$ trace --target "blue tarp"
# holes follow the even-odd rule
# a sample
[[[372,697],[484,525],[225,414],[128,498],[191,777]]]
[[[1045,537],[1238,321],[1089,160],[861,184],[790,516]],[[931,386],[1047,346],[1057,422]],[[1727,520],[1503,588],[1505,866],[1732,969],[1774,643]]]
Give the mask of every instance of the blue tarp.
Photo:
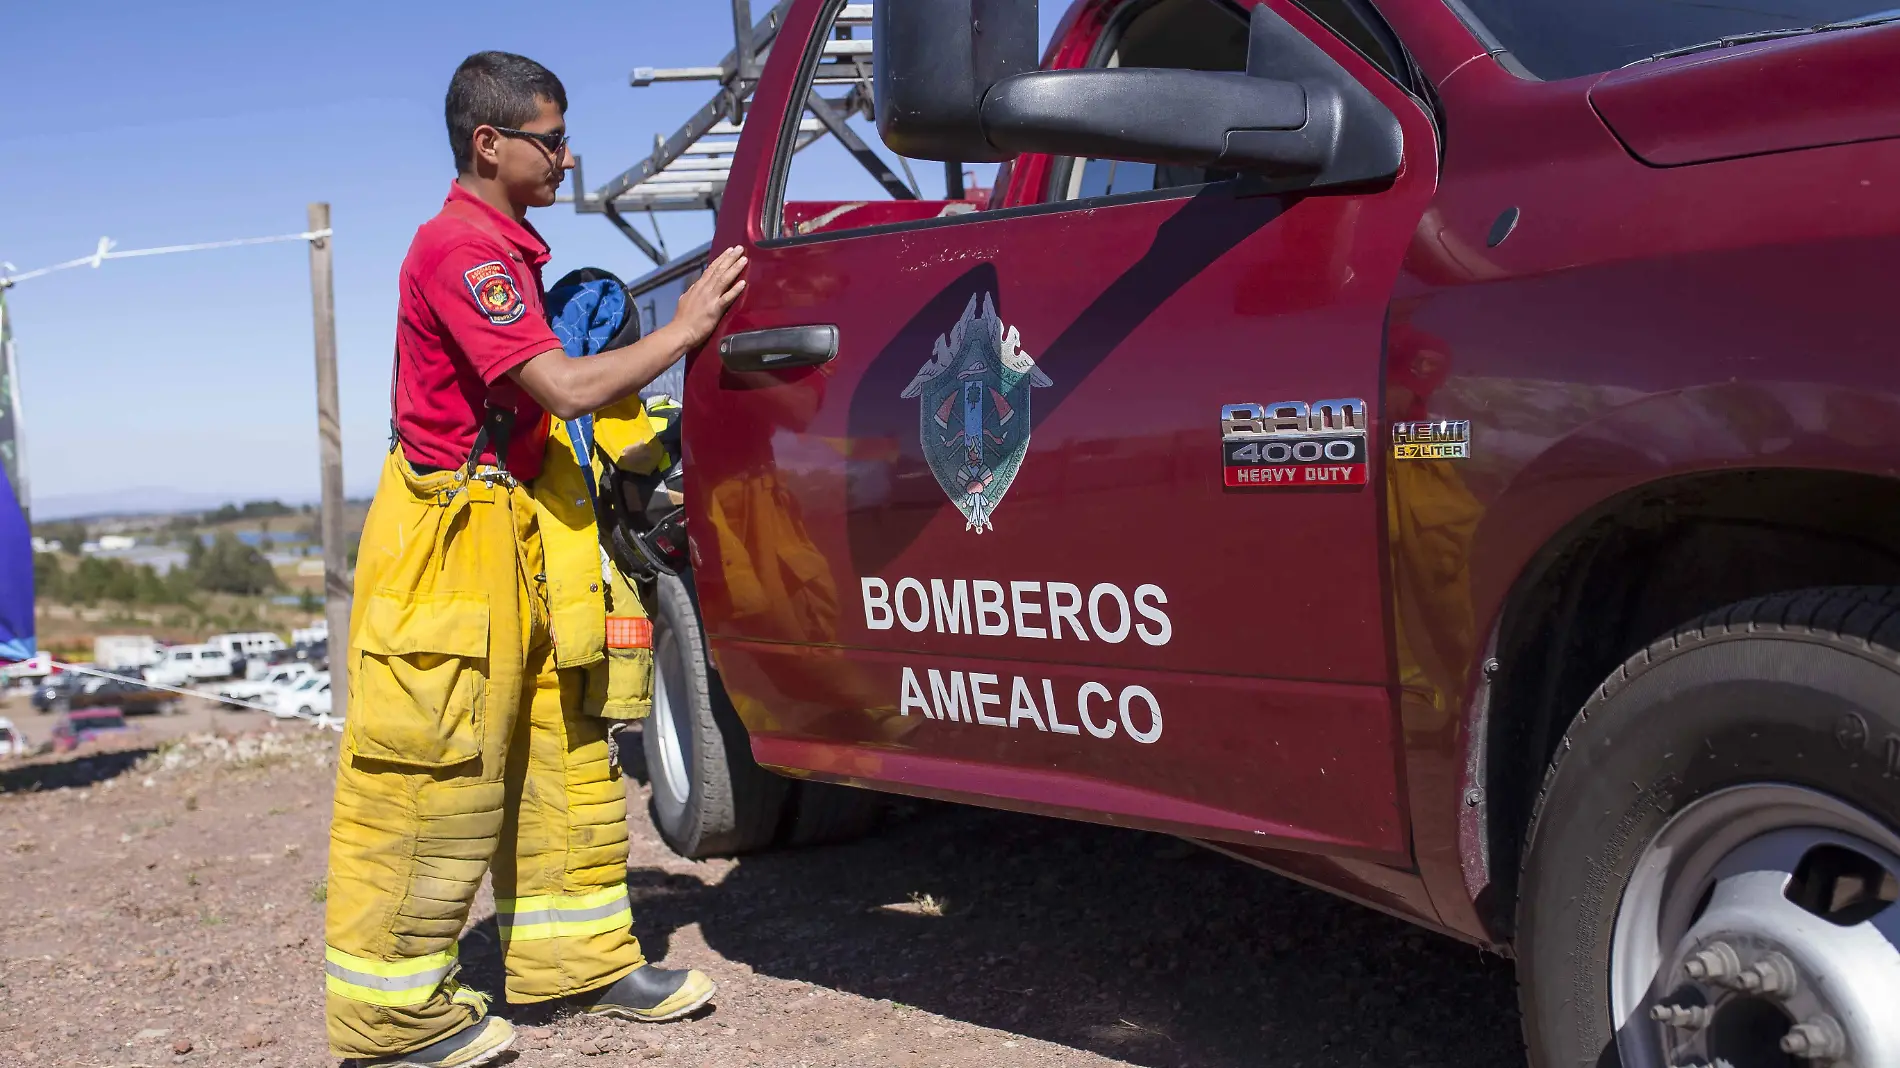
[[[4,293],[0,291],[0,662],[24,660],[36,654],[34,606],[33,561],[29,525],[24,512],[24,465],[21,459],[17,371]]]
[[[30,530],[14,487],[7,478],[4,468],[0,468],[0,662],[25,660],[37,651],[35,636],[33,567]]]

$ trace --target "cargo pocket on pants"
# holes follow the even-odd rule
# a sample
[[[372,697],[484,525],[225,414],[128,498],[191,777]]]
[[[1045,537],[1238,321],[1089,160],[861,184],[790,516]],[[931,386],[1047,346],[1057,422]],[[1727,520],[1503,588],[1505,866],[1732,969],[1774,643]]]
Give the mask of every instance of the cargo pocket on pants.
[[[607,672],[606,698],[600,714],[603,718],[628,720],[646,717],[651,709],[653,658],[651,625],[649,619],[634,617],[609,617],[607,621]]]
[[[346,740],[348,751],[358,757],[418,767],[447,767],[473,759],[480,753],[489,635],[489,607],[485,593],[408,593],[378,590],[365,608],[356,638],[356,669],[351,691]]]

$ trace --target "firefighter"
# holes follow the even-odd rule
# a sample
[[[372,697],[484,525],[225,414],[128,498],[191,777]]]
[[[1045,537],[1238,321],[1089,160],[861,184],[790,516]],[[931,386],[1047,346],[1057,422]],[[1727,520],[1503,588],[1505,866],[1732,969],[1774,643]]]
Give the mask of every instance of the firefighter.
[[[566,147],[564,88],[551,72],[523,56],[484,51],[461,63],[449,86],[445,113],[458,174],[440,213],[419,229],[401,269],[390,451],[362,534],[347,655],[351,705],[339,764],[329,862],[325,960],[327,1033],[333,1053],[377,1065],[470,1066],[498,1056],[514,1039],[509,1023],[487,1014],[487,998],[457,981],[457,943],[481,878],[491,870],[510,1002],[574,998],[586,1011],[643,1022],[677,1018],[707,1003],[714,987],[703,973],[648,965],[630,929],[624,789],[609,758],[608,721],[587,713],[600,699],[606,609],[598,550],[591,512],[560,511],[552,493],[587,493],[571,454],[560,471],[549,417],[572,419],[620,402],[707,338],[743,288],[740,251],[725,250],[681,298],[674,321],[634,344],[585,358],[569,358],[544,317],[541,273],[549,249],[525,218],[526,208],[551,205],[573,159]]]

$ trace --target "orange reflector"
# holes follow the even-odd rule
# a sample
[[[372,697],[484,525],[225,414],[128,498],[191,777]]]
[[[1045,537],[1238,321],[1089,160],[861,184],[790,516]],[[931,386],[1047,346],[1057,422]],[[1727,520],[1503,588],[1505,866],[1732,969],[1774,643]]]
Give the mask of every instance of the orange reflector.
[[[652,645],[652,627],[649,619],[636,617],[607,617],[606,622],[606,644],[608,648],[623,649],[649,649]]]

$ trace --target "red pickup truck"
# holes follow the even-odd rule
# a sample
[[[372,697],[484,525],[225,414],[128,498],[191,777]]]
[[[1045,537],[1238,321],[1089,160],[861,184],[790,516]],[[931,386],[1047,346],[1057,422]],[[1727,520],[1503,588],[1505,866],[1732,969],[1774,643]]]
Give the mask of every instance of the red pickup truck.
[[[689,532],[705,639],[681,622],[663,647],[655,807],[676,846],[730,851],[841,833],[867,818],[856,786],[1174,833],[1517,959],[1533,1065],[1900,1065],[1900,466],[1900,334],[1886,310],[1900,263],[1900,28],[1875,0],[1693,5],[1521,0],[1080,0],[1037,63],[1033,0],[791,0],[753,98],[719,213],[714,247],[747,247],[750,289],[685,375]],[[797,202],[806,113],[829,107],[819,89],[871,79],[887,155],[1004,164],[989,199]],[[710,700],[676,697],[715,663]],[[661,615],[688,619],[684,585]]]

